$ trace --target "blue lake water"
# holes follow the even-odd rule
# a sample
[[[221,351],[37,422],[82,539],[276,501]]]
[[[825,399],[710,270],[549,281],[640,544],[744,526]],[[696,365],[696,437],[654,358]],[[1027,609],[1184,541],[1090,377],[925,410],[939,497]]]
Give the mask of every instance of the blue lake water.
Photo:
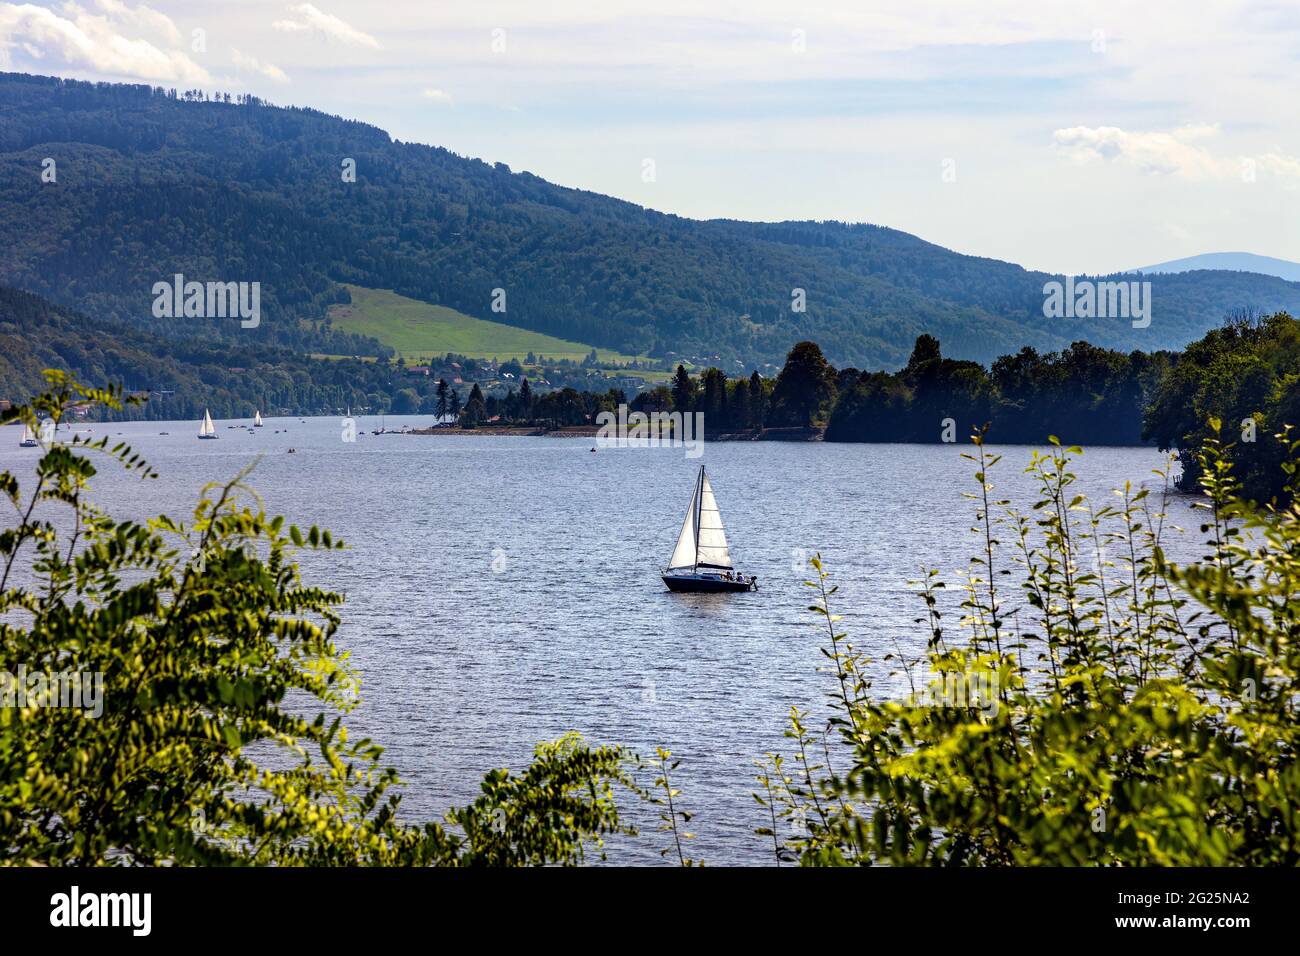
[[[674,780],[694,816],[692,853],[714,864],[770,863],[770,844],[751,832],[767,821],[752,797],[756,757],[780,749],[789,706],[821,710],[829,679],[819,671],[822,634],[811,612],[803,558],[820,550],[841,591],[832,600],[854,642],[878,659],[901,645],[910,655],[924,648],[923,606],[910,584],[926,566],[943,569],[953,594],[975,545],[972,464],[959,457],[966,446],[709,443],[698,460],[677,449],[591,449],[592,439],[371,435],[378,422],[364,420],[356,443],[342,442],[339,419],[270,419],[254,434],[218,423],[219,441],[199,442],[193,422],[90,426],[92,435],[122,436],[162,474],[145,485],[107,465],[96,482],[96,500],[120,516],[187,515],[205,482],[227,480],[261,455],[250,479],[271,512],[330,528],[348,542],[351,550],[302,559],[307,581],[347,593],[340,641],[363,676],[362,704],[349,720],[355,731],[379,740],[405,780],[404,815],[425,820],[474,797],[481,774],[490,767],[522,768],[536,742],[576,729],[593,741],[622,743],[645,754],[662,744],[684,760]],[[667,592],[657,574],[671,553],[700,462],[709,469],[737,567],[760,578],[758,592],[733,595],[680,595]],[[1089,449],[1078,467],[1080,489],[1102,503],[1125,478],[1158,490],[1163,456],[1151,449]],[[1028,448],[1003,447],[996,494],[1029,507]],[[629,863],[659,862],[665,839],[642,814],[643,836],[611,846],[611,859]],[[0,445],[0,467],[25,473],[16,432]],[[1186,496],[1170,505],[1172,523],[1196,529]],[[1194,530],[1170,548],[1175,557],[1199,553]],[[424,426],[428,417],[390,417],[386,427]],[[888,663],[880,663],[878,690],[889,690]]]

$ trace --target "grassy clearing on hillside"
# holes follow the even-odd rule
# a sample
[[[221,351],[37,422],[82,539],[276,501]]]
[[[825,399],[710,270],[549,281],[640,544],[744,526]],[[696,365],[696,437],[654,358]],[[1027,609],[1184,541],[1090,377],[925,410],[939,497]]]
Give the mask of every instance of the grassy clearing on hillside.
[[[504,361],[513,357],[523,362],[530,351],[547,358],[580,361],[590,354],[591,346],[468,316],[446,307],[428,304],[387,291],[348,286],[353,300],[351,304],[332,306],[329,313],[335,326],[344,330],[371,336],[394,349],[409,362],[450,352],[476,358],[494,358]],[[597,349],[600,362],[614,363],[629,362],[638,357]]]

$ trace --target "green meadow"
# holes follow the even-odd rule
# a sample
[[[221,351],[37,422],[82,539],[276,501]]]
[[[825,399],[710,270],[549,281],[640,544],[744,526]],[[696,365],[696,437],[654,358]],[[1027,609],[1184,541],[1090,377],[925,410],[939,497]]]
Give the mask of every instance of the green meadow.
[[[450,352],[475,358],[516,359],[524,363],[529,352],[549,358],[580,361],[590,354],[592,346],[502,324],[471,317],[444,306],[428,304],[392,292],[349,285],[352,304],[331,306],[329,314],[335,326],[344,330],[371,336],[394,349],[409,362]],[[614,364],[630,362],[639,357],[597,348],[599,362]]]

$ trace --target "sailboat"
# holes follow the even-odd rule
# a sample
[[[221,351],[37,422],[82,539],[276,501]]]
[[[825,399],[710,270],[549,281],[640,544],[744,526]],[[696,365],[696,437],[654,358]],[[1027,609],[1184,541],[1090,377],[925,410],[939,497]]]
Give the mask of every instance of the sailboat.
[[[39,447],[39,442],[35,434],[30,427],[24,422],[23,433],[18,447],[30,448],[28,447]]]
[[[218,437],[215,431],[215,426],[208,410],[205,408],[205,415],[199,431],[198,437],[201,439],[217,439]]]
[[[732,564],[720,514],[711,486],[701,466],[676,546],[661,577],[670,590],[685,592],[733,592],[757,589],[756,576],[747,576],[735,571]]]
[[[264,427],[262,417],[259,410],[255,410],[255,416],[254,420],[253,427],[258,428]]]

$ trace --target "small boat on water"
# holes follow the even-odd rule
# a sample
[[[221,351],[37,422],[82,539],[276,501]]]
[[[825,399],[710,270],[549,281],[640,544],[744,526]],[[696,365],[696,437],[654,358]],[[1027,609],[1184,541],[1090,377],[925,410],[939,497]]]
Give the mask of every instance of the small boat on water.
[[[18,447],[30,448],[31,447],[38,447],[40,443],[29,425],[24,422],[23,433]]]
[[[264,427],[262,417],[259,410],[255,410],[255,416],[253,426],[255,428],[260,428]]]
[[[215,430],[215,426],[209,411],[205,408],[205,415],[198,434],[199,439],[217,439],[218,437]]]
[[[757,590],[757,576],[747,576],[736,571],[732,564],[720,514],[711,486],[701,466],[677,543],[667,567],[660,575],[666,586],[675,592],[733,592]]]

